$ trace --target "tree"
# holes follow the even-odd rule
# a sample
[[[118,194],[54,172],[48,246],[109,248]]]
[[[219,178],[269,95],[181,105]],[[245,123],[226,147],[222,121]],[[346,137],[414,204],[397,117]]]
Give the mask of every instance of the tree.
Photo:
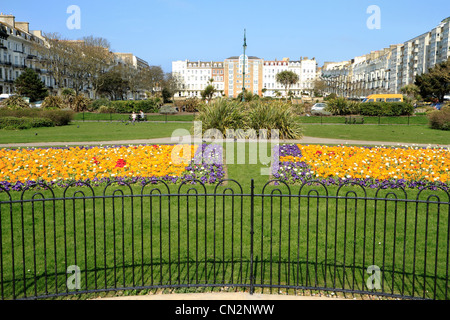
[[[63,88],[68,85],[63,82],[67,82],[68,74],[68,68],[70,64],[70,53],[65,43],[60,34],[56,33],[48,33],[44,35],[46,39],[44,46],[37,42],[34,47],[34,48],[38,54],[40,64],[42,69],[46,69],[53,79],[55,85],[59,88]]]
[[[175,77],[174,77],[172,73],[165,73],[162,81],[160,81],[160,85],[163,95],[163,97],[165,100],[171,100],[180,89],[180,85],[179,78]],[[168,99],[166,99],[164,96],[165,93],[168,97]]]
[[[440,102],[444,102],[444,96],[450,93],[450,58],[447,61],[437,65],[433,68],[429,70],[429,73],[418,75],[417,74],[415,83],[419,90],[420,95],[424,98],[431,99],[436,99]]]
[[[112,70],[100,76],[99,82],[99,86],[97,89],[99,94],[103,94],[109,96],[111,100],[123,100],[124,96],[127,92],[129,88],[129,84],[128,84],[127,80],[123,79],[121,72],[114,67]]]
[[[209,82],[209,84],[201,93],[203,100],[206,100],[207,102],[211,101],[213,97],[216,92],[216,88],[213,85],[213,80],[212,78]]]
[[[36,72],[30,68],[26,68],[24,72],[16,79],[14,83],[17,94],[21,96],[29,97],[31,102],[40,101],[45,99],[48,95],[48,91],[45,85],[41,80]]]
[[[320,79],[318,79],[314,81],[314,89],[319,95],[323,95],[326,89],[327,89],[327,86],[326,82]]]
[[[46,41],[44,45],[36,44],[35,49],[39,53],[41,67],[49,72],[52,76],[56,86],[60,89],[65,87],[69,87],[69,80],[71,80],[71,84],[77,95],[88,87],[92,87],[95,92],[100,84],[98,83],[100,75],[106,72],[114,62],[113,54],[109,50],[110,45],[107,40],[102,38],[86,37],[81,40],[68,40],[56,33],[45,34]]]
[[[160,90],[162,83],[165,79],[165,75],[164,72],[160,66],[150,66],[149,68],[143,69],[141,74],[142,78],[142,87],[148,91],[153,95],[155,92]]]
[[[288,99],[288,91],[289,93],[291,87],[299,82],[299,77],[295,72],[289,71],[285,71],[278,73],[276,77],[276,81],[282,85],[285,89],[286,93],[286,102]]]
[[[411,85],[407,85],[401,88],[401,93],[407,96],[408,96],[408,98],[414,99],[419,93],[420,91],[418,87],[414,84],[409,84]]]

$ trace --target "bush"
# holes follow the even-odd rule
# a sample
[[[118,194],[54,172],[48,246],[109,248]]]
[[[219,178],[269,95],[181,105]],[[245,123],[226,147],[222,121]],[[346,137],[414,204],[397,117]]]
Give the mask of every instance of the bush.
[[[268,136],[260,138],[271,138],[271,130],[279,130],[279,137],[282,139],[300,139],[303,135],[301,126],[297,120],[294,110],[290,104],[279,102],[266,103],[256,100],[248,105],[246,115],[247,128],[252,129],[259,133],[259,130],[264,129],[268,130]]]
[[[450,107],[445,107],[438,111],[434,111],[432,112],[428,115],[430,128],[440,130],[450,130]]]
[[[403,102],[371,102],[367,103],[360,103],[360,111],[361,115],[368,116],[401,116],[412,115],[414,112],[414,108],[411,104]]]
[[[221,134],[226,135],[228,130],[234,130],[238,138],[245,138],[239,130],[254,130],[256,135],[259,135],[261,129],[266,129],[268,135],[260,138],[271,138],[271,130],[279,130],[280,139],[298,139],[302,137],[302,129],[296,118],[293,108],[288,104],[280,101],[267,103],[261,100],[243,103],[235,100],[229,101],[225,99],[219,99],[207,104],[202,104],[195,121],[202,123],[202,133],[204,134],[207,130],[214,129],[219,130]],[[251,135],[250,137],[256,138]]]
[[[178,113],[175,107],[173,107],[170,105],[165,105],[161,107],[159,111],[160,114],[176,114]]]
[[[42,104],[42,108],[45,109],[52,110],[56,110],[64,108],[64,102],[62,98],[58,96],[49,96],[47,97],[46,97]]]
[[[18,118],[41,118],[46,119],[52,121],[55,126],[61,126],[68,125],[72,121],[74,117],[74,111],[54,110],[30,109],[13,110],[3,109],[0,112],[0,119],[9,117]]]
[[[103,114],[107,114],[114,113],[114,109],[108,106],[107,106],[103,105],[105,106],[100,106],[97,111],[97,113]]]
[[[89,110],[92,112],[98,111],[99,108],[103,106],[110,107],[111,103],[111,101],[107,99],[101,98],[103,99],[99,99],[91,101],[91,102],[88,107],[88,111]]]
[[[140,112],[141,110],[145,113],[158,113],[160,105],[161,100],[158,98],[153,98],[153,99],[137,101],[114,101],[110,102],[111,109],[112,107],[115,113],[124,114],[129,114],[133,112]]]
[[[23,99],[23,97],[15,95],[7,99],[2,102],[2,107],[6,108],[10,110],[30,109],[30,105]]]
[[[194,97],[195,98],[188,98],[185,102],[186,112],[191,113],[193,113],[198,112],[201,102],[198,98]]]
[[[8,117],[0,118],[0,129],[13,130],[22,130],[41,127],[53,127],[55,126],[54,122],[48,119],[44,118],[28,118]]]
[[[41,114],[41,117],[48,119],[49,119],[54,122],[55,126],[65,126],[70,124],[70,123],[74,118],[75,114],[73,111],[61,110],[43,110]]]
[[[88,107],[91,103],[91,99],[87,98],[83,96],[80,95],[75,97],[72,105],[72,109],[76,112],[82,112],[87,111]]]
[[[206,130],[215,129],[219,130],[222,134],[226,134],[227,129],[245,129],[245,118],[243,105],[239,102],[233,101],[228,101],[224,99],[219,99],[207,104],[201,104],[199,107],[199,111],[195,121],[202,123],[202,133],[205,134]]]

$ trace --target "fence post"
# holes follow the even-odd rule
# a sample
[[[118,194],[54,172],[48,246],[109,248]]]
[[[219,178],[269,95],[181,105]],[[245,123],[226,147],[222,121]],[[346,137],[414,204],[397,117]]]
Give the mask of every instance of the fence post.
[[[251,230],[250,259],[250,295],[254,295],[254,270],[253,266],[254,262],[254,214],[255,186],[255,182],[253,178],[251,181],[251,199],[250,203],[251,209],[251,220],[250,222],[251,226]]]

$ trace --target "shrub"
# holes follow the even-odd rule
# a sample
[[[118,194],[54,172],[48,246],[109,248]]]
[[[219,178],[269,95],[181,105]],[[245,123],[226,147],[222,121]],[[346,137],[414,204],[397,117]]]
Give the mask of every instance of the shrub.
[[[75,97],[72,105],[72,109],[76,112],[80,112],[87,111],[88,107],[91,103],[91,99],[87,98],[83,96],[80,95]]]
[[[266,129],[268,135],[260,138],[271,138],[271,130],[279,130],[280,139],[298,139],[302,137],[302,130],[291,105],[280,101],[267,103],[261,100],[255,100],[251,102],[243,103],[235,100],[229,101],[225,99],[218,99],[211,103],[207,104],[202,104],[195,121],[202,123],[202,132],[204,135],[207,130],[214,129],[219,130],[221,134],[226,135],[228,130],[234,130],[238,138],[246,138],[240,130],[254,130],[254,134],[249,136],[254,138],[254,135],[259,135],[261,129]]]
[[[53,122],[55,126],[61,126],[68,125],[72,121],[74,117],[74,111],[56,110],[29,109],[12,110],[2,109],[0,112],[0,119],[9,117],[20,118],[42,118],[47,119]]]
[[[128,114],[134,112],[140,112],[141,110],[145,113],[159,113],[160,101],[162,101],[158,98],[151,99],[138,101],[114,101],[110,102],[110,106],[113,108],[115,113]]]
[[[46,97],[42,104],[42,108],[45,109],[55,110],[62,109],[64,106],[64,102],[62,98],[58,96],[49,96],[47,97]]]
[[[438,111],[437,110],[432,112],[428,115],[430,128],[440,130],[450,130],[450,107],[445,107]]]
[[[414,112],[414,108],[411,104],[403,102],[371,102],[367,103],[360,103],[360,111],[361,115],[368,116],[401,116],[412,115]]]
[[[178,113],[175,107],[173,107],[170,105],[164,105],[166,106],[162,106],[159,111],[160,114],[176,114]]]
[[[338,96],[334,93],[332,93],[325,98],[323,99],[326,101],[332,100],[337,98]]]
[[[49,119],[54,122],[55,126],[65,126],[69,124],[74,118],[75,113],[73,111],[63,110],[43,110],[41,114],[41,117],[48,119]]]
[[[201,101],[198,99],[194,97],[195,98],[189,98],[187,99],[185,104],[186,108],[186,112],[191,113],[193,113],[198,112]]]
[[[103,114],[107,114],[114,113],[114,109],[108,106],[100,106],[97,111],[97,113]]]
[[[2,102],[2,106],[10,110],[30,109],[30,105],[23,99],[23,97],[15,95],[7,99]]]
[[[257,100],[247,105],[246,117],[247,127],[255,130],[258,134],[260,129],[264,129],[268,130],[268,136],[260,138],[271,138],[271,130],[278,130],[280,139],[300,139],[303,135],[301,126],[297,120],[294,110],[290,104],[279,102],[265,103]]]
[[[0,129],[13,130],[22,130],[41,127],[51,127],[55,126],[54,122],[49,119],[43,118],[28,118],[8,117],[2,117],[0,120]]]
[[[111,101],[107,99],[101,98],[103,99],[99,99],[91,101],[91,102],[88,107],[88,110],[92,111],[90,112],[94,112],[96,111],[101,107],[103,106],[110,107],[111,103]]]
[[[245,129],[245,117],[243,105],[239,102],[233,101],[228,101],[224,99],[219,99],[207,104],[201,104],[199,107],[199,111],[195,121],[202,122],[202,132],[204,135],[206,131],[210,129],[218,129],[222,134],[226,134],[227,129]]]

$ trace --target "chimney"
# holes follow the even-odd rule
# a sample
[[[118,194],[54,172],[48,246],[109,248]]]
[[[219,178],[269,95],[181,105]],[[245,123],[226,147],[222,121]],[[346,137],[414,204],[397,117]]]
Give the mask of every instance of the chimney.
[[[31,32],[34,36],[42,39],[44,38],[41,30],[32,30]]]
[[[18,29],[27,33],[29,33],[29,23],[27,22],[15,22],[15,27]]]
[[[0,22],[7,24],[12,27],[15,28],[15,16],[11,15],[6,15],[2,13],[0,15]]]

